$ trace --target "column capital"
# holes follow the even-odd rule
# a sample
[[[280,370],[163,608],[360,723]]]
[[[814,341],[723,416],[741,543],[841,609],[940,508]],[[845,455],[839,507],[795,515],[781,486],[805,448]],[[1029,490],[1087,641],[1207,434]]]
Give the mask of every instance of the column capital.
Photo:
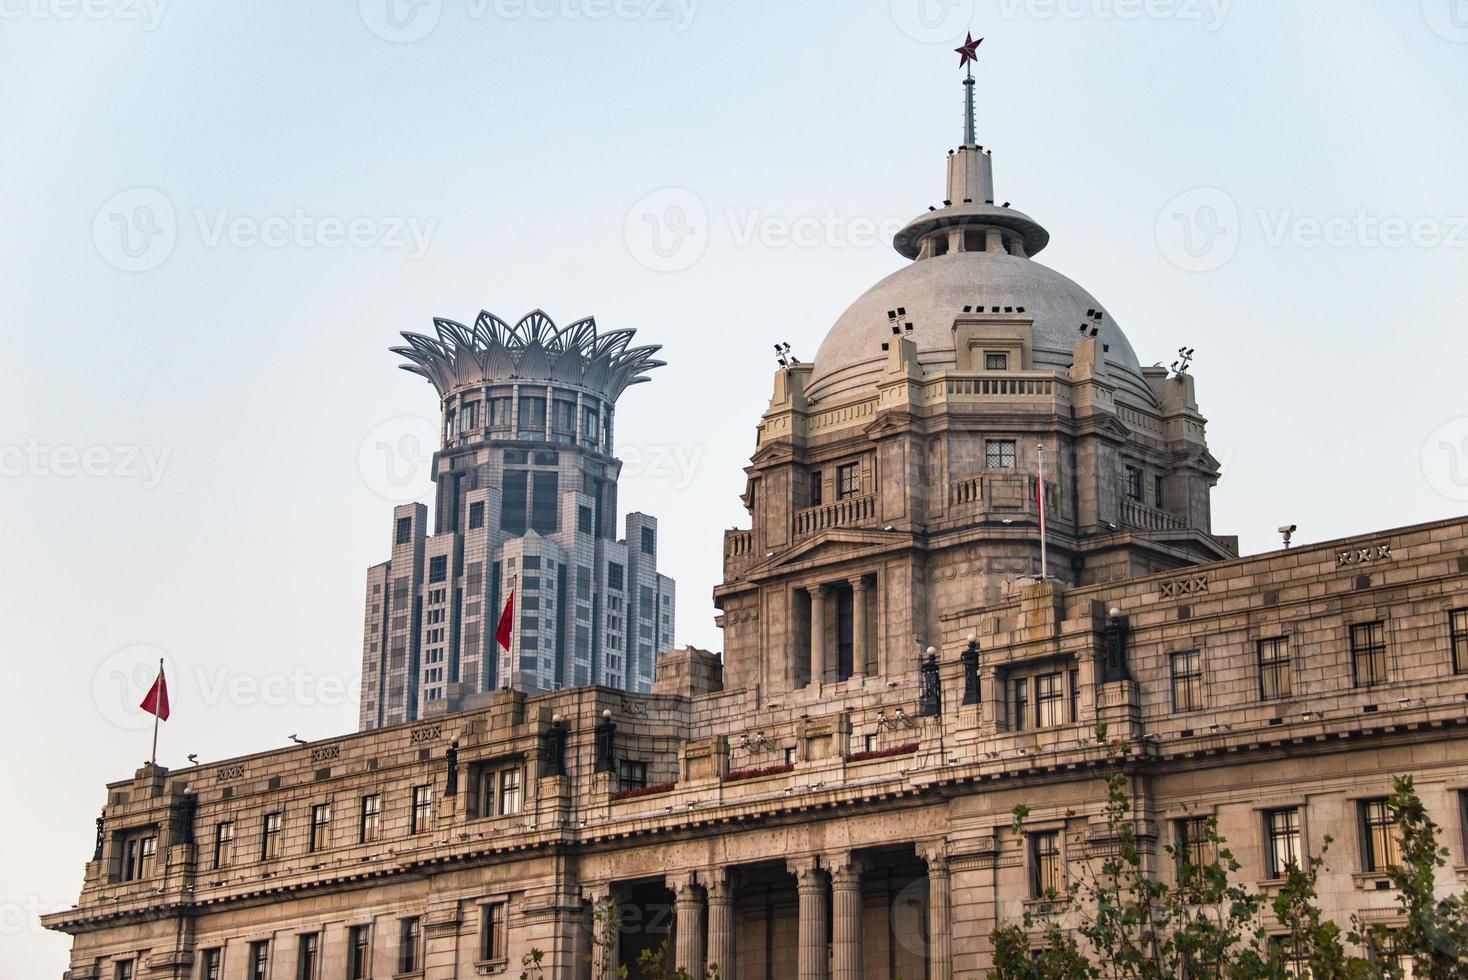
[[[854,592],[866,592],[868,585],[866,574],[851,576],[848,580],[848,582]]]
[[[735,873],[733,869],[728,867],[716,867],[701,873],[709,903],[728,901],[733,901],[735,889]]]
[[[693,871],[671,875],[665,875],[665,886],[674,892],[675,898],[678,903],[693,902],[700,902],[702,897],[699,893],[697,875]]]
[[[819,860],[814,856],[787,859],[786,865],[788,870],[797,880],[797,887],[800,891],[823,888],[824,884],[821,874],[821,868]]]
[[[939,876],[946,877],[950,874],[947,840],[942,838],[918,842],[916,846],[918,856],[927,863],[929,877]]]
[[[829,590],[825,584],[817,584],[819,585],[808,586],[807,590],[813,599],[823,599],[827,597]]]

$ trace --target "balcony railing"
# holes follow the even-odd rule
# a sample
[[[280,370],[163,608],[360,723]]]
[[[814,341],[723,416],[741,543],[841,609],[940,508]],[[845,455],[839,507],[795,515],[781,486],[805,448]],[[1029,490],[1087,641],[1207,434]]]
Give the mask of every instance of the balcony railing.
[[[827,529],[866,524],[874,519],[876,508],[876,495],[848,498],[798,511],[794,516],[793,531],[796,537],[807,536]]]
[[[1183,519],[1165,511],[1151,507],[1129,498],[1123,498],[1121,504],[1121,521],[1124,526],[1135,529],[1160,531],[1181,530],[1186,528],[1186,523]]]

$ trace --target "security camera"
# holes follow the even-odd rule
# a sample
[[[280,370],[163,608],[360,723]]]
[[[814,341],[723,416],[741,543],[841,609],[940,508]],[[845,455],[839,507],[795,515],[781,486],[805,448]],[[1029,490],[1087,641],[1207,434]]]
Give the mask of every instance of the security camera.
[[[1291,540],[1293,535],[1297,530],[1297,525],[1291,524],[1277,528],[1282,537],[1284,546],[1287,550],[1291,545]]]

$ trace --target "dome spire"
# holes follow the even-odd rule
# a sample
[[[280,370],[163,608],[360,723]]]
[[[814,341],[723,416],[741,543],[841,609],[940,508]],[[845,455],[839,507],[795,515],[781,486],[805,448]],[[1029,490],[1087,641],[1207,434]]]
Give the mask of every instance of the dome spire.
[[[973,39],[971,33],[966,33],[965,42],[954,51],[960,55],[960,67],[968,69],[963,83],[965,90],[964,146],[976,146],[976,133],[974,87],[975,83],[972,72],[972,64],[977,58],[977,49],[983,42],[984,38]]]

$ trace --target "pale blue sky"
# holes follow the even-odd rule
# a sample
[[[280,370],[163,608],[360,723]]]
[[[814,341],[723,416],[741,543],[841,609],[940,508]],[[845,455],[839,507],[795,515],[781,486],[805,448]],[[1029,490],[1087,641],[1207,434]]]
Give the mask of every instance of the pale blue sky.
[[[1468,0],[867,0],[844,3],[737,0],[455,0],[210,4],[101,0],[84,16],[75,0],[0,0],[0,328],[0,490],[6,505],[0,612],[10,682],[0,687],[10,799],[0,819],[0,955],[7,978],[55,978],[65,966],[66,938],[39,933],[35,913],[74,902],[105,780],[127,776],[148,753],[124,682],[161,649],[173,668],[175,717],[163,729],[162,762],[218,758],[353,729],[364,568],[386,555],[392,487],[375,447],[414,435],[436,408],[431,390],[386,353],[400,329],[427,330],[434,315],[470,321],[481,307],[513,319],[538,306],[562,323],[586,314],[665,346],[666,367],[622,399],[617,436],[630,461],[621,502],[662,519],[665,570],[679,579],[678,639],[719,649],[709,593],[719,574],[721,529],[742,521],[737,495],[781,339],[807,359],[846,304],[903,261],[872,234],[942,198],[945,151],[959,140],[958,34],[981,32],[979,139],[994,148],[999,195],[1046,224],[1054,241],[1042,258],[1104,300],[1147,364],[1195,345],[1199,398],[1227,476],[1215,495],[1215,530],[1240,534],[1246,551],[1274,548],[1281,522],[1316,540],[1463,513],[1468,495],[1468,424],[1462,378],[1468,285]],[[648,217],[695,232],[668,256],[650,248]]]

